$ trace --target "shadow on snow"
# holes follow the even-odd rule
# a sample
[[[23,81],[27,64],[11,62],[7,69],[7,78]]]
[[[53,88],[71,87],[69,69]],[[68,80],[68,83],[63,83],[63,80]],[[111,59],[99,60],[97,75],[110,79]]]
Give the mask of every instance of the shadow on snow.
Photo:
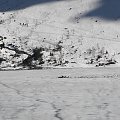
[[[51,2],[64,1],[66,0],[0,0],[0,12],[4,12],[11,11],[15,10],[24,9],[31,6],[35,5],[40,4]]]
[[[80,18],[83,17],[97,17],[108,20],[119,20],[120,18],[120,0],[99,0],[98,5],[98,7],[88,12],[83,15],[79,15],[75,16]]]

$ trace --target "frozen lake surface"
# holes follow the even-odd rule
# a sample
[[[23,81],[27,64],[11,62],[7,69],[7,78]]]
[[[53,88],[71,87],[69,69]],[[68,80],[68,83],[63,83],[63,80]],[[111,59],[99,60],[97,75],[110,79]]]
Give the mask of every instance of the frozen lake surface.
[[[120,68],[82,68],[76,69],[56,69],[40,70],[8,71],[1,71],[0,74],[0,120],[119,120],[120,118]]]

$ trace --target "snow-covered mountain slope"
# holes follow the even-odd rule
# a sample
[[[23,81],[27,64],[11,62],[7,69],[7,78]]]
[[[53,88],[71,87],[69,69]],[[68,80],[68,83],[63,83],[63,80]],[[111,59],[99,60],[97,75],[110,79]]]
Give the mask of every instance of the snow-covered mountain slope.
[[[115,19],[111,21],[107,20],[97,17],[82,17],[99,6],[99,0],[58,0],[60,1],[44,2],[38,4],[34,4],[28,7],[22,7],[25,9],[19,9],[15,10],[10,9],[10,12],[8,9],[7,11],[1,10],[0,15],[0,36],[2,36],[6,39],[3,40],[6,46],[10,45],[11,44],[18,47],[19,49],[29,53],[30,55],[31,53],[31,49],[42,46],[47,46],[47,43],[45,43],[41,42],[45,39],[50,42],[54,43],[59,41],[62,40],[64,45],[68,48],[68,46],[73,45],[79,48],[82,52],[89,48],[98,44],[102,47],[104,47],[112,54],[116,54],[120,52],[120,28],[120,21]],[[120,62],[120,58],[118,55],[116,58],[118,62]],[[7,3],[3,2],[2,6]],[[33,0],[31,0],[27,2],[31,2]]]

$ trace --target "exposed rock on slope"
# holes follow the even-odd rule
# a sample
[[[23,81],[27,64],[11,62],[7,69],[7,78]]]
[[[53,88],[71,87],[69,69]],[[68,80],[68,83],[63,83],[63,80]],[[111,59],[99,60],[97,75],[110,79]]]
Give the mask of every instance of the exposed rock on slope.
[[[79,56],[86,51],[86,49],[92,48],[92,46],[96,46],[97,43],[101,46],[106,48],[111,55],[116,55],[115,58],[119,65],[120,61],[120,57],[118,53],[120,53],[120,39],[119,41],[120,31],[119,26],[120,22],[117,20],[108,21],[97,18],[91,17],[87,18],[83,18],[84,14],[93,9],[97,7],[98,0],[83,0],[85,1],[79,0],[70,1],[66,1],[48,2],[44,4],[40,4],[23,9],[18,10],[14,11],[0,12],[0,36],[3,36],[3,41],[6,47],[1,50],[0,49],[1,55],[1,65],[4,66],[5,62],[4,60],[9,61],[10,65],[17,62],[17,65],[13,65],[13,66],[17,66],[19,62],[20,65],[24,60],[33,55],[33,50],[36,48],[42,48],[46,49],[50,47],[53,48],[53,45],[47,44],[42,41],[46,40],[52,43],[56,43],[59,41],[63,41],[65,55],[64,57],[64,61],[69,61],[71,62],[73,67],[75,66],[75,62],[79,63]],[[75,16],[79,14],[79,18]],[[66,53],[68,53],[69,51],[70,55]]]

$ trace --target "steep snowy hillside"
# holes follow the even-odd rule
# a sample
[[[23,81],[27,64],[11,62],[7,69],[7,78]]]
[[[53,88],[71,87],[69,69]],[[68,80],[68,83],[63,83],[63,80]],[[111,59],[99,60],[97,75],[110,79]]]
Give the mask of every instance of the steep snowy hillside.
[[[42,0],[37,0],[36,3],[31,0],[26,2],[23,0],[17,2],[14,0],[11,2],[6,0],[4,1],[1,0],[0,7],[0,32],[1,40],[4,44],[5,48],[1,50],[1,61],[2,67],[14,65],[17,60],[21,64],[29,55],[33,55],[33,49],[42,47],[43,48],[47,47],[48,48],[53,47],[57,42],[62,41],[62,45],[64,49],[63,51],[68,51],[64,54],[66,61],[70,61],[70,59],[74,59],[72,63],[78,63],[79,59],[76,58],[81,55],[88,49],[99,45],[101,49],[103,46],[110,54],[112,56],[114,55],[117,62],[120,63],[120,55],[119,57],[120,49],[120,39],[119,41],[120,35],[120,22],[117,18],[111,21],[103,18],[91,16],[85,16],[91,11],[99,7],[99,0],[50,0],[50,2]],[[73,55],[69,55],[71,48],[73,51],[76,50],[78,51]],[[9,8],[5,6],[13,6]],[[7,60],[7,65],[5,64]],[[81,59],[79,63],[81,63]]]

